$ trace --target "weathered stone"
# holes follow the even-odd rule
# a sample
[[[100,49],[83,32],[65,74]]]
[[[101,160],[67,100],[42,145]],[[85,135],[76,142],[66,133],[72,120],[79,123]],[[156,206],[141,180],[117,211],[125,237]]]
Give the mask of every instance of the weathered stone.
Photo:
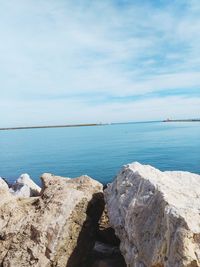
[[[94,237],[98,223],[100,217],[104,207],[102,188],[101,184],[87,176],[83,176],[73,179],[59,177],[48,174],[42,175],[43,188],[40,196],[29,198],[22,198],[16,197],[9,193],[8,189],[4,190],[5,194],[0,199],[0,265],[3,267],[24,267],[28,266],[41,267],[51,267],[55,266],[64,267],[82,267],[87,266],[86,259],[94,244]]]
[[[137,163],[133,163],[126,166],[122,169],[113,183],[109,185],[105,192],[106,204],[111,225],[115,230],[115,232],[121,241],[120,248],[128,267],[196,267],[200,266],[200,175],[193,174],[188,172],[162,172],[150,166]]]
[[[3,191],[8,191],[9,189],[8,185],[4,179],[0,177],[0,190]]]
[[[22,174],[12,186],[11,185],[10,192],[14,195],[20,197],[28,197],[39,196],[41,191],[41,189],[38,185],[34,183],[28,174]]]

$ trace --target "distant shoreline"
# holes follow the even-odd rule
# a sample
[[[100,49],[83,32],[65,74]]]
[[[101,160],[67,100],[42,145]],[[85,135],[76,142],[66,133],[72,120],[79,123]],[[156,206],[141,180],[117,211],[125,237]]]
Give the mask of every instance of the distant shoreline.
[[[51,128],[59,128],[76,127],[83,127],[98,126],[107,125],[105,124],[73,124],[69,125],[56,125],[40,126],[31,126],[15,127],[8,127],[0,128],[0,131],[13,130],[17,130],[34,129]]]
[[[179,119],[175,120],[167,119],[168,120],[163,120],[163,122],[200,122],[200,119]]]
[[[127,124],[131,124],[146,123],[150,123],[167,122],[200,122],[200,119],[180,119],[174,120],[166,119],[168,120],[158,121],[150,121],[132,122],[122,122],[114,123],[116,122],[110,123],[101,123],[79,124],[59,125],[48,125],[34,126],[8,127],[0,127],[0,131],[18,130],[35,129],[52,128],[61,128],[78,127],[84,127],[101,126],[110,125]]]

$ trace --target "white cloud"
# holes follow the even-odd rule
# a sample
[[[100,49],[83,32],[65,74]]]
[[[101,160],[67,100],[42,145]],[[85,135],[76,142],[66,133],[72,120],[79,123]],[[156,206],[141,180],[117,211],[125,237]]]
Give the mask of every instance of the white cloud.
[[[0,47],[0,102],[2,107],[7,103],[8,108],[6,117],[1,118],[1,124],[25,124],[25,113],[31,113],[28,107],[33,106],[40,110],[42,105],[49,116],[42,118],[38,115],[39,111],[34,111],[29,120],[30,123],[61,122],[65,119],[60,113],[66,114],[68,106],[76,110],[76,116],[66,117],[71,122],[88,121],[92,118],[87,104],[92,101],[93,96],[105,98],[125,97],[150,93],[160,93],[160,101],[167,101],[166,98],[162,99],[162,91],[167,90],[175,93],[179,90],[187,90],[188,97],[193,88],[200,89],[200,20],[199,13],[200,1],[175,1],[173,5],[153,6],[147,1],[142,2],[130,1],[128,6],[117,6],[114,1],[81,1],[45,0],[39,1],[9,0],[1,2],[0,23],[5,26],[0,29],[1,42]],[[109,104],[93,105],[92,113],[102,121],[109,115],[109,121],[115,120],[115,113],[102,107],[103,112],[98,111],[101,105],[113,106],[122,104],[113,102]],[[57,106],[59,112],[52,111],[51,106],[54,98],[58,102],[61,97],[66,97],[67,105]],[[124,121],[129,117],[128,110],[129,103],[122,103],[128,107],[124,110],[120,108],[117,117]],[[133,119],[149,119],[149,114],[141,107]],[[190,105],[186,111],[182,108],[182,114],[187,117],[195,116],[194,108]],[[149,98],[144,101],[148,107],[158,100]],[[151,114],[155,119],[160,118],[160,113],[159,109]],[[182,96],[176,96],[175,101],[183,101]],[[141,105],[141,101],[133,105]],[[80,98],[81,94],[86,97]]]

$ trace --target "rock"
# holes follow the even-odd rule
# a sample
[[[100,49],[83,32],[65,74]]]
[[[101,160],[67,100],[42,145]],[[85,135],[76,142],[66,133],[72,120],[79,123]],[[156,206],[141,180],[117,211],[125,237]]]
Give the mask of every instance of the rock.
[[[106,204],[111,225],[114,229],[121,241],[120,248],[128,267],[196,267],[200,266],[200,175],[193,174],[188,172],[162,172],[150,166],[137,163],[132,163],[123,168],[113,183],[109,185],[105,192]]]
[[[5,187],[10,187],[10,183],[5,179],[7,178],[1,177],[0,178],[0,187],[2,183],[3,186],[3,184],[6,185],[4,184],[8,185]]]
[[[14,184],[14,186],[13,184],[9,190],[10,193],[18,197],[30,197],[34,195],[31,194],[31,190],[29,186],[25,185]]]
[[[104,256],[110,256],[117,253],[121,253],[119,252],[119,248],[114,246],[109,245],[104,243],[98,242],[96,242],[94,247],[94,251],[98,253],[103,255]]]
[[[96,242],[93,251],[94,252],[90,255],[91,263],[88,267],[104,267],[102,266],[109,267],[126,267],[126,265],[123,257],[120,252],[119,247],[110,245],[104,243],[98,242]]]
[[[28,174],[22,174],[12,186],[11,185],[10,192],[14,195],[20,197],[28,197],[39,196],[41,191],[41,189],[38,185],[34,183]]]
[[[11,198],[10,197],[10,194],[8,185],[3,178],[0,177],[0,205],[6,203],[7,199]],[[1,237],[1,233],[0,231],[0,235]]]
[[[4,179],[0,177],[0,190],[6,191],[10,190],[9,189],[8,185]]]
[[[94,245],[96,229],[104,207],[102,188],[101,184],[87,176],[83,176],[73,179],[59,177],[48,174],[43,174],[42,179],[43,187],[40,196],[29,198],[17,198],[7,191],[8,195],[4,199],[0,198],[0,266],[5,267],[24,267],[28,266],[41,267],[49,267],[53,266],[66,267],[82,267],[87,266],[86,259]]]

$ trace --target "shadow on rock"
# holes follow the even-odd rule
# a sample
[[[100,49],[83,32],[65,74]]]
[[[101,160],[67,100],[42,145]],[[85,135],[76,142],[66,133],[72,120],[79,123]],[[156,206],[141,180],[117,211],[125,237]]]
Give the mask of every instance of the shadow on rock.
[[[83,224],[81,231],[78,237],[77,244],[73,252],[69,258],[68,262],[66,267],[88,267],[89,261],[90,261],[89,256],[93,248],[95,243],[95,239],[98,227],[98,222],[103,212],[105,204],[103,196],[103,193],[95,193],[92,199],[89,203],[87,207],[87,212],[86,210],[87,217],[84,223]],[[77,213],[77,219],[76,224],[78,225],[79,224],[79,220],[80,214]]]

